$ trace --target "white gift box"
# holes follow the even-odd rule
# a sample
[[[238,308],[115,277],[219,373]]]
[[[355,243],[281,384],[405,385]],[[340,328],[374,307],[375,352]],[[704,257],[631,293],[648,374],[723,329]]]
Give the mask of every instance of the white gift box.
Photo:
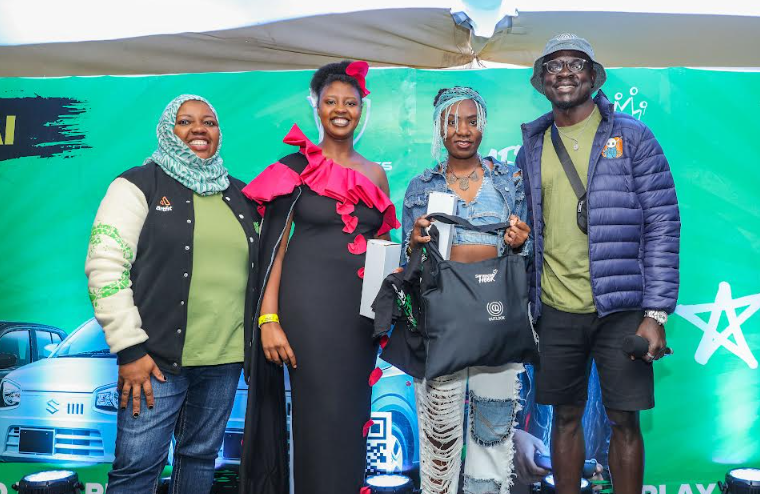
[[[430,192],[428,200],[428,205],[427,214],[436,213],[442,213],[452,215],[456,214],[456,205],[457,197],[453,194],[438,192]],[[449,259],[450,255],[451,247],[454,235],[454,225],[444,224],[436,221],[435,225],[439,232],[439,250],[444,259]]]
[[[369,318],[374,319],[375,314],[371,307],[378,293],[384,279],[398,267],[401,253],[401,244],[379,239],[370,239],[367,244],[360,310],[360,314]]]

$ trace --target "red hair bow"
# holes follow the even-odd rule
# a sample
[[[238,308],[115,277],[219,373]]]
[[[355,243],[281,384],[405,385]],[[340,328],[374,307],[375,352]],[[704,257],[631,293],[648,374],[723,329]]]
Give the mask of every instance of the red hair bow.
[[[347,75],[355,79],[360,87],[362,91],[362,96],[365,97],[371,93],[366,89],[365,80],[367,74],[369,69],[368,63],[364,61],[354,61],[347,66],[345,71]]]

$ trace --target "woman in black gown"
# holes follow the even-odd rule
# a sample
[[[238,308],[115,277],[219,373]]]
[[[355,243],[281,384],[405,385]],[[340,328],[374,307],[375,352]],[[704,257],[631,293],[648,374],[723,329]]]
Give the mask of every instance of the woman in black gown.
[[[372,321],[358,315],[367,239],[387,237],[390,230],[399,226],[389,195],[387,178],[381,166],[362,157],[353,147],[354,132],[360,120],[365,87],[366,62],[344,62],[326,65],[315,73],[311,85],[325,136],[317,147],[295,125],[283,141],[298,147],[298,151],[271,165],[244,189],[244,193],[264,207],[262,230],[262,296],[258,314],[261,348],[259,352],[269,363],[256,362],[257,373],[264,366],[288,365],[292,392],[293,461],[295,494],[359,494],[364,481],[367,430],[370,425],[371,386],[378,378],[374,370],[378,346],[372,339]],[[244,448],[253,459],[243,458],[243,469],[251,468],[269,452],[255,450],[262,443],[247,433],[253,444]],[[267,427],[261,409],[252,410],[249,400],[249,416],[261,434]],[[266,481],[247,479],[249,489],[265,489]],[[258,389],[258,401],[275,398],[264,396],[262,388],[271,389],[266,382]],[[267,468],[259,467],[259,479],[268,475]],[[293,236],[287,241],[292,224]]]

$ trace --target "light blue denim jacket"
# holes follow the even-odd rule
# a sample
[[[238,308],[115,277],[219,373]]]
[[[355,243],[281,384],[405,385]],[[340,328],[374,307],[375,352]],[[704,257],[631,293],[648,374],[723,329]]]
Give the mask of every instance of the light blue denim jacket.
[[[406,250],[415,220],[427,212],[429,194],[433,192],[452,193],[446,182],[445,163],[428,169],[411,180],[405,195],[402,214],[402,264],[407,263]],[[514,214],[530,225],[527,216],[527,204],[525,198],[522,173],[519,168],[513,165],[506,165],[491,157],[486,157],[486,165],[490,159],[494,166],[490,174],[493,185],[503,198],[507,208],[507,216]],[[532,233],[517,253],[524,256],[530,255],[533,249],[532,244]],[[471,242],[473,233],[458,234],[457,238],[465,243],[481,243]],[[506,244],[501,236],[498,245],[498,252],[501,256],[506,250]],[[463,201],[459,200],[458,208],[462,207]],[[498,222],[501,218],[494,218],[492,222]]]

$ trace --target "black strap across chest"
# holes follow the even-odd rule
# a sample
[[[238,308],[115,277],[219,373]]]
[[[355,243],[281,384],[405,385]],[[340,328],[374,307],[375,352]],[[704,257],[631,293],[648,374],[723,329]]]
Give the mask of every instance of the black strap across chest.
[[[580,199],[585,195],[586,190],[572,161],[562,141],[559,136],[556,124],[552,124],[551,129],[551,139],[555,150],[567,177],[578,199]]]

